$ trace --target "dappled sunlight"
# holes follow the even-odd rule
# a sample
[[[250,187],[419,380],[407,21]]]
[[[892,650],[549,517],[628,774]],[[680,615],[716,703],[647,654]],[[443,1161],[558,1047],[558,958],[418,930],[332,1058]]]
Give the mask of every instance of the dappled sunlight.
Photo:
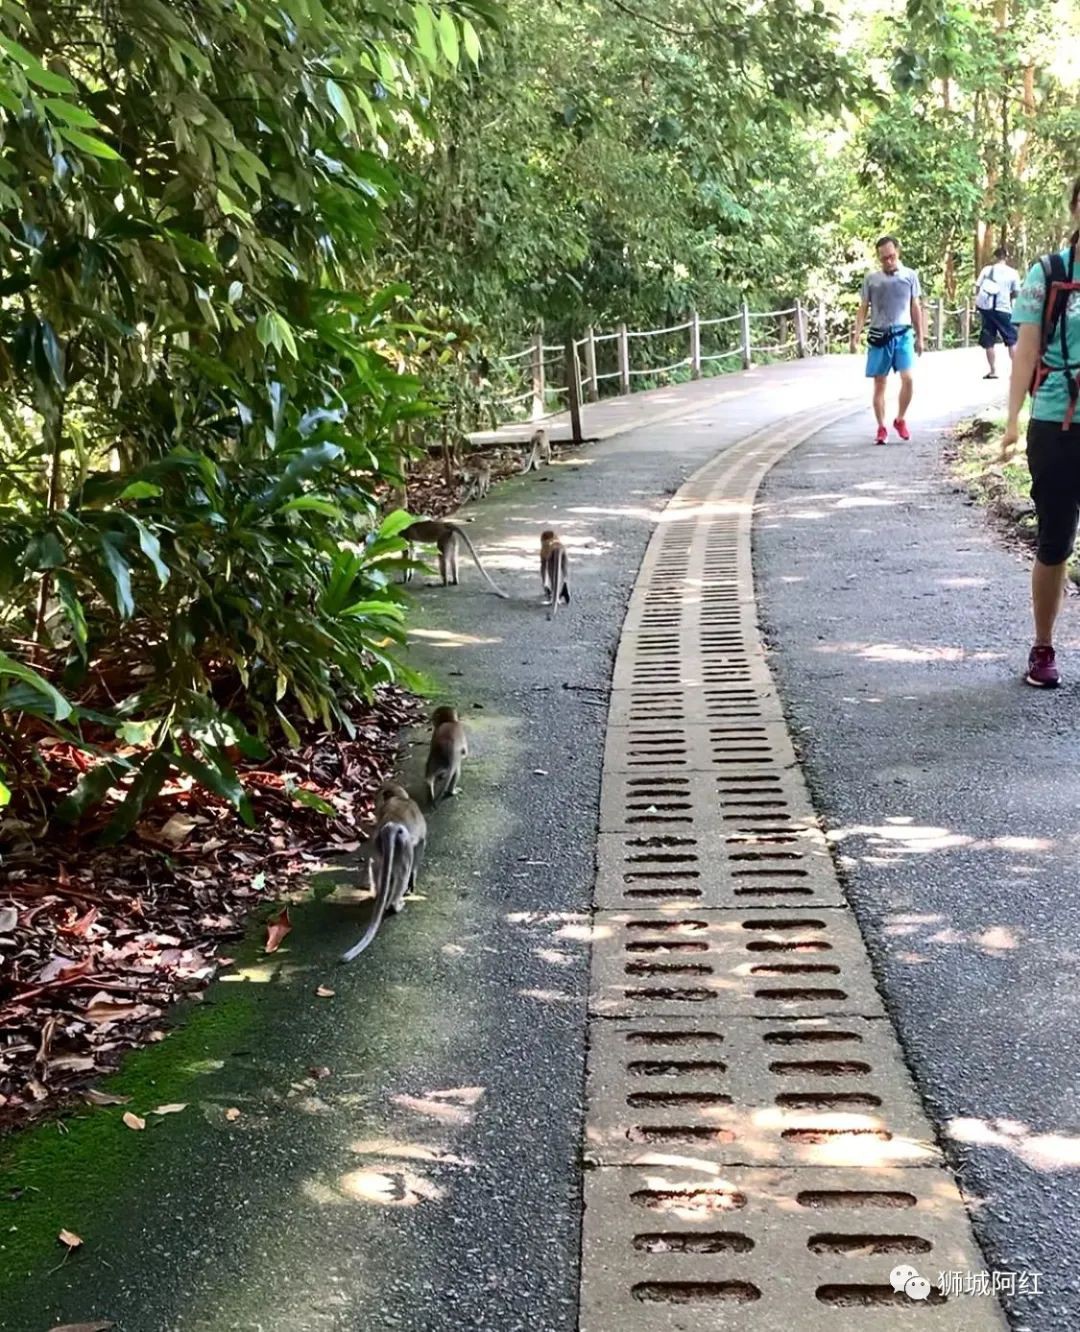
[[[444,629],[432,629],[410,628],[409,639],[420,639],[441,647],[460,647],[484,645],[494,645],[502,643],[503,639],[499,637],[480,637]]]
[[[476,1108],[485,1093],[485,1087],[462,1087],[427,1092],[418,1096],[401,1093],[393,1094],[390,1099],[393,1104],[427,1118],[446,1124],[466,1126],[474,1122]]]
[[[972,1146],[999,1148],[1018,1158],[1031,1169],[1047,1172],[1080,1168],[1080,1136],[1049,1132],[1037,1132],[1024,1123],[1008,1119],[984,1119],[973,1117],[958,1117],[947,1122],[943,1130],[952,1140]]]
[[[991,582],[985,577],[963,577],[942,578],[937,580],[938,584],[943,587],[956,590],[973,589],[985,589],[991,586]]]
[[[548,948],[535,949],[535,955],[551,965],[565,967],[573,965],[576,959],[573,954],[561,952]]]
[[[371,1167],[348,1172],[339,1179],[338,1188],[344,1200],[391,1208],[413,1207],[425,1202],[437,1202],[445,1196],[445,1189],[408,1168],[380,1170]]]
[[[280,963],[276,962],[258,962],[243,966],[235,967],[227,973],[222,974],[217,978],[222,982],[249,982],[261,984],[267,984],[273,982],[277,977]]]
[[[834,509],[870,508],[879,507],[894,507],[901,503],[901,499],[885,499],[867,496],[848,496],[835,502]]]
[[[584,996],[570,994],[560,991],[535,988],[524,988],[515,992],[522,998],[529,999],[549,1005],[556,1005],[565,1004],[572,1005],[584,1003]]]
[[[920,948],[932,945],[939,947],[961,946],[976,949],[991,957],[1014,951],[1021,946],[1021,935],[1017,926],[1002,924],[991,925],[968,931],[959,930],[947,923],[944,916],[900,914],[887,921],[882,930],[888,938],[915,942],[917,937]],[[913,952],[897,953],[898,960],[907,964],[928,962],[930,958]]]
[[[476,1164],[472,1160],[458,1156],[441,1148],[426,1143],[404,1142],[390,1138],[372,1138],[353,1142],[349,1148],[356,1156],[381,1158],[387,1160],[401,1160],[418,1161],[469,1168]]]
[[[985,662],[1003,660],[1007,654],[1002,651],[972,651],[961,646],[928,645],[920,644],[903,645],[892,643],[867,643],[836,641],[816,645],[812,651],[825,655],[857,656],[867,661],[900,664],[923,663]]]
[[[624,506],[614,507],[584,506],[568,506],[563,512],[579,515],[596,516],[616,518],[630,518],[649,523],[653,523],[658,520],[659,515],[657,510],[640,507]]]
[[[871,846],[895,848],[899,852],[911,854],[924,854],[972,846],[976,840],[971,836],[957,833],[941,827],[917,825],[911,820],[897,818],[878,825],[855,825],[830,831],[826,839],[839,846],[851,838],[867,838]]]

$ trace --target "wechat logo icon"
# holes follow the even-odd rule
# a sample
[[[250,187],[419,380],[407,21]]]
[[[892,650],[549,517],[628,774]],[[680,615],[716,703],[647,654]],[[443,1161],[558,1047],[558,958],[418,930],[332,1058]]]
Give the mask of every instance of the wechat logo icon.
[[[928,1300],[931,1290],[930,1282],[918,1274],[916,1269],[908,1265],[897,1265],[890,1274],[890,1283],[894,1291],[898,1293],[904,1292],[913,1301],[924,1301]]]

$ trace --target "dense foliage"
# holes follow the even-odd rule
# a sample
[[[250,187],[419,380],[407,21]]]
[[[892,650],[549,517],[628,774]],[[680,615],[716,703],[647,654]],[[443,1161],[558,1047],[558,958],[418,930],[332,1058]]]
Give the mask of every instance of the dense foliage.
[[[229,756],[273,738],[295,744],[297,717],[346,726],[348,697],[391,677],[405,610],[388,574],[404,518],[379,503],[400,472],[405,439],[467,427],[484,409],[493,354],[516,347],[537,319],[557,331],[729,311],[742,296],[765,308],[810,291],[832,302],[850,295],[877,233],[896,228],[931,292],[962,300],[987,252],[1004,238],[1029,256],[1061,236],[1064,191],[1078,168],[1078,0],[871,0],[843,11],[820,0],[461,0],[74,0],[0,0],[0,802],[13,790],[24,822],[76,816],[111,790],[127,792],[112,829],[121,834],[169,772],[186,772],[249,814]],[[58,742],[87,754],[81,787],[58,808],[42,753]]]

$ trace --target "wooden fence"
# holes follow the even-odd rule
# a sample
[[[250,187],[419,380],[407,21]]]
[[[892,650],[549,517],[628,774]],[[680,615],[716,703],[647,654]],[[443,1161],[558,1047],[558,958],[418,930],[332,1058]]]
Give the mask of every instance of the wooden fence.
[[[522,350],[497,358],[498,372],[512,387],[496,402],[509,419],[539,422],[566,410],[570,413],[573,440],[582,441],[580,405],[613,394],[627,395],[639,387],[654,387],[684,379],[697,379],[725,368],[750,369],[755,363],[827,354],[848,345],[850,315],[819,303],[811,307],[798,299],[792,307],[769,311],[752,311],[745,302],[737,313],[704,320],[694,311],[681,323],[657,329],[630,330],[624,322],[608,333],[587,328],[582,337],[562,342],[546,342],[542,325]],[[972,306],[949,309],[941,299],[925,303],[928,350],[971,346],[973,330]]]

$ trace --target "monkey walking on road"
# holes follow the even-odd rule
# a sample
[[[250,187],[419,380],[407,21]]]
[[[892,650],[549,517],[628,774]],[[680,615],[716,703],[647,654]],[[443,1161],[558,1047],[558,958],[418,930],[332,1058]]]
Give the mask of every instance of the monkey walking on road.
[[[409,546],[409,560],[413,558],[412,547],[416,544],[434,544],[438,549],[439,570],[443,587],[449,583],[458,586],[459,578],[457,540],[463,541],[480,572],[497,596],[507,600],[508,594],[497,585],[484,567],[467,533],[461,525],[447,520],[417,520],[404,529],[402,535]],[[412,580],[413,569],[406,569],[404,579],[405,583]]]
[[[466,487],[462,502],[467,503],[473,500],[479,500],[485,498],[490,488],[491,482],[491,464],[485,460],[480,462],[472,473],[466,474]]]
[[[460,778],[463,758],[468,755],[466,732],[455,709],[446,705],[436,709],[432,716],[432,735],[425,773],[430,805],[433,809],[442,799],[457,794],[457,785]]]
[[[527,453],[524,456],[524,461],[521,471],[523,475],[532,470],[539,470],[541,461],[547,464],[551,463],[551,446],[546,429],[541,427],[534,431],[530,439]]]
[[[385,913],[396,914],[401,911],[406,892],[414,890],[422,862],[426,842],[427,828],[423,814],[404,788],[397,783],[385,783],[376,795],[376,825],[371,838],[368,866],[369,885],[376,894],[372,917],[360,940],[342,955],[341,962],[350,962],[362,953],[375,938]]]
[[[555,532],[549,529],[541,533],[540,569],[546,604],[548,608],[547,619],[552,620],[560,603],[569,604],[570,598],[567,575],[568,559],[563,545]]]

